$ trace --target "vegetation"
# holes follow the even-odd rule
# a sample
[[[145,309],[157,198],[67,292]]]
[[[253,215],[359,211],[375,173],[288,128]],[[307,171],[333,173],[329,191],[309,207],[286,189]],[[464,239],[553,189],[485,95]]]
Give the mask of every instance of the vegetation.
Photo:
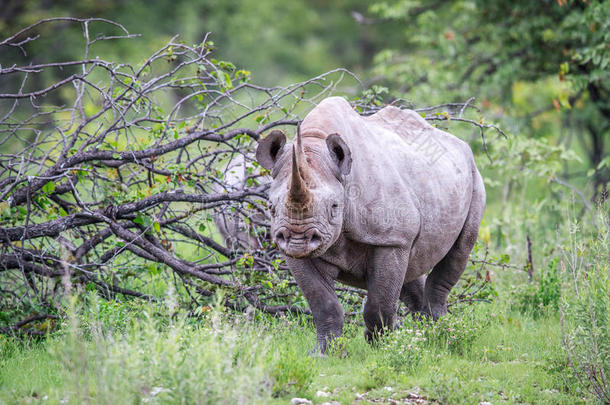
[[[348,403],[361,399],[380,401],[389,399],[426,400],[444,403],[500,402],[545,403],[588,403],[597,399],[595,395],[608,372],[608,250],[600,252],[601,242],[565,231],[577,250],[566,249],[556,254],[566,268],[577,262],[581,273],[580,296],[574,291],[572,270],[561,272],[561,314],[539,315],[537,310],[515,310],[510,307],[510,281],[527,274],[499,274],[491,282],[499,292],[492,304],[459,304],[452,306],[452,313],[437,323],[405,317],[400,328],[375,346],[366,343],[358,319],[347,324],[345,333],[327,357],[318,358],[307,355],[316,332],[311,319],[301,315],[289,315],[279,318],[258,314],[239,314],[227,310],[219,303],[201,313],[188,315],[178,310],[173,291],[159,304],[144,304],[139,301],[109,302],[92,293],[75,297],[64,303],[69,313],[56,333],[39,342],[4,336],[1,341],[0,401],[9,402],[81,403],[88,400],[99,403],[134,402],[170,403],[284,403],[295,397],[308,398],[317,403],[332,401]]]
[[[285,403],[296,397],[319,403],[387,402],[422,403],[610,403],[610,222],[608,201],[610,111],[609,82],[610,4],[602,1],[560,0],[534,2],[466,1],[329,2],[296,0],[281,5],[265,0],[144,2],[103,1],[7,1],[0,15],[0,403]],[[360,113],[369,114],[388,103],[416,109],[425,119],[469,142],[487,186],[488,208],[468,268],[450,297],[450,314],[435,323],[400,312],[401,326],[373,346],[364,341],[360,313],[365,293],[346,287],[339,292],[348,318],[343,335],[323,359],[308,355],[315,333],[305,302],[268,237],[264,172],[251,158],[257,139],[276,126],[290,132],[318,100],[332,94],[345,96]],[[222,232],[222,224],[238,224],[242,236]]]

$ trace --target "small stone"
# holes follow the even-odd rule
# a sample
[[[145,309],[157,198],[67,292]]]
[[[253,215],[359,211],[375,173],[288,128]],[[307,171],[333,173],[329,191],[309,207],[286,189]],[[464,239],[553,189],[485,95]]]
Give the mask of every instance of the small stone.
[[[294,405],[309,405],[313,402],[305,398],[301,398],[295,397],[296,398],[292,398],[290,403]]]
[[[317,391],[316,394],[317,397],[326,397],[330,396],[330,393],[322,391]]]
[[[384,388],[384,389],[390,392],[394,391],[393,390],[392,387],[387,386],[385,387]]]
[[[493,405],[492,403],[487,401],[482,401],[484,402],[479,402],[479,404],[477,405]]]

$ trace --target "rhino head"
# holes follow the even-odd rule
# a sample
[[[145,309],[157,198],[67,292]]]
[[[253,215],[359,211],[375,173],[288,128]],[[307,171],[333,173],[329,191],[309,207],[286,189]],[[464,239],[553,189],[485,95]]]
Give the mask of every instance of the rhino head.
[[[342,180],[351,170],[351,151],[338,134],[334,134],[324,137],[318,135],[307,138],[307,145],[303,145],[303,137],[298,127],[296,139],[291,146],[286,145],[286,137],[283,132],[275,130],[259,143],[256,154],[259,164],[270,171],[273,178],[269,192],[269,200],[271,204],[271,236],[278,247],[285,255],[296,258],[318,257],[337,241],[342,229],[345,198],[345,190]]]

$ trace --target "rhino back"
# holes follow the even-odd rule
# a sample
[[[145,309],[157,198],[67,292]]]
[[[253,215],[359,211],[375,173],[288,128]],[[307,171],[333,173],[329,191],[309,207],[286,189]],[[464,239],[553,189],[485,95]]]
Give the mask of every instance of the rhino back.
[[[351,172],[345,177],[346,196],[346,209],[343,229],[346,237],[358,242],[378,246],[411,246],[409,274],[413,275],[427,271],[447,253],[460,234],[469,210],[473,191],[473,178],[478,175],[469,146],[457,138],[431,126],[415,112],[388,106],[371,117],[360,117],[343,98],[330,98],[325,100],[308,115],[301,126],[304,136],[322,138],[332,133],[339,133],[349,146],[353,159]]]

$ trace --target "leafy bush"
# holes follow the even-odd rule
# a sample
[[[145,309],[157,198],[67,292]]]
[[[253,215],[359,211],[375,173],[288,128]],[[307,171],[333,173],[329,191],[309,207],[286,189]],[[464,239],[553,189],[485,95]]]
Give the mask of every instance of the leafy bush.
[[[570,234],[570,248],[565,253],[567,268],[566,276],[570,282],[561,304],[562,338],[564,348],[568,358],[568,363],[579,378],[583,386],[591,392],[603,403],[610,403],[610,244],[610,228],[607,214],[600,217],[601,226],[598,235],[590,240],[583,240],[576,226],[572,227]]]
[[[558,309],[561,296],[561,281],[558,270],[558,259],[556,258],[549,263],[548,267],[541,272],[536,282],[525,284],[518,287],[515,291],[515,297],[513,303],[513,307],[522,313],[531,315],[538,317],[548,314],[556,313]]]

